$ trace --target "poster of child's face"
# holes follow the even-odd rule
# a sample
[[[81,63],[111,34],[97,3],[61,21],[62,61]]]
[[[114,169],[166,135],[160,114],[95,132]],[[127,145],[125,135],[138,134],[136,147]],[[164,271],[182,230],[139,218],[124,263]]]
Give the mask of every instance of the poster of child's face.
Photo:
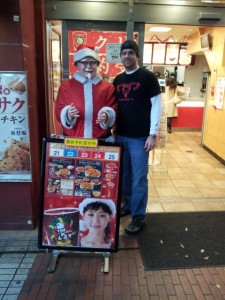
[[[110,199],[100,199],[86,198],[81,202],[79,206],[80,218],[80,239],[81,247],[102,248],[109,248],[113,247],[113,242],[115,238],[115,223],[113,226],[113,220],[115,220],[116,211],[116,207],[114,202]]]

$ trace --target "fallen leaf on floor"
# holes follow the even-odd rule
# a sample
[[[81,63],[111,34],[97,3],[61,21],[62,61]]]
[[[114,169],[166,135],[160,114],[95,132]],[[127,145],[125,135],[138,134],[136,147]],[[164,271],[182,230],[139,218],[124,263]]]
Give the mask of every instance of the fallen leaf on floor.
[[[201,253],[204,253],[206,251],[203,249],[201,249]]]
[[[183,248],[184,248],[184,246],[181,242],[180,246]]]
[[[220,289],[220,285],[218,284],[216,284],[216,287]]]
[[[188,231],[188,228],[185,228],[185,231]]]
[[[160,243],[163,244],[163,240],[160,240]]]
[[[187,258],[190,256],[186,255],[184,256]]]
[[[209,256],[203,258],[206,260],[210,259],[209,258]]]

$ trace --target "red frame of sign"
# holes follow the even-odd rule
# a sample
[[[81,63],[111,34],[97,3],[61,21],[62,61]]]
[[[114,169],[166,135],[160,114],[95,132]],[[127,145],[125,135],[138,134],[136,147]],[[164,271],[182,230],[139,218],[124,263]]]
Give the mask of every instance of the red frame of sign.
[[[41,173],[42,179],[42,200],[40,214],[40,220],[38,246],[41,248],[79,250],[85,251],[114,252],[118,251],[119,225],[119,219],[120,199],[121,165],[122,149],[120,145],[116,143],[107,143],[103,141],[98,141],[97,147],[71,146],[67,146],[63,139],[48,138],[43,139],[42,152],[42,169]],[[99,211],[107,226],[107,239],[105,230],[100,230],[99,228],[106,225],[95,224],[92,228],[84,211],[85,205],[95,202],[101,206],[92,210],[89,216],[94,216]],[[110,208],[110,213],[102,210],[102,203],[106,205]],[[104,231],[104,242],[96,242],[101,236]],[[89,239],[96,235],[94,242]]]

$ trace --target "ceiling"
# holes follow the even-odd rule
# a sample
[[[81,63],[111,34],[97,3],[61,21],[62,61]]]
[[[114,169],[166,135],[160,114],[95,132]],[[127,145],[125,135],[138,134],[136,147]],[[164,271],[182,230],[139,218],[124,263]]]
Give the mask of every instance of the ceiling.
[[[147,42],[155,42],[159,41],[171,42],[168,40],[171,36],[175,43],[176,42],[187,42],[189,36],[196,32],[198,32],[198,26],[194,26],[174,25],[170,25],[152,24],[146,24],[145,27],[145,32],[144,41]],[[171,29],[170,31],[166,32],[152,32],[148,30],[152,27],[157,27],[170,27]]]

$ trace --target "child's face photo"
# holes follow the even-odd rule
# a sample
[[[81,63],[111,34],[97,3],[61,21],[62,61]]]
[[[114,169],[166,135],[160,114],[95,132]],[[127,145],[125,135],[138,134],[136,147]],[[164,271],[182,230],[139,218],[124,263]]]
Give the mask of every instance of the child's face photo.
[[[86,225],[90,232],[91,231],[104,231],[107,225],[111,220],[112,218],[108,213],[104,212],[102,208],[101,207],[97,210],[88,209],[84,214],[84,220]]]

